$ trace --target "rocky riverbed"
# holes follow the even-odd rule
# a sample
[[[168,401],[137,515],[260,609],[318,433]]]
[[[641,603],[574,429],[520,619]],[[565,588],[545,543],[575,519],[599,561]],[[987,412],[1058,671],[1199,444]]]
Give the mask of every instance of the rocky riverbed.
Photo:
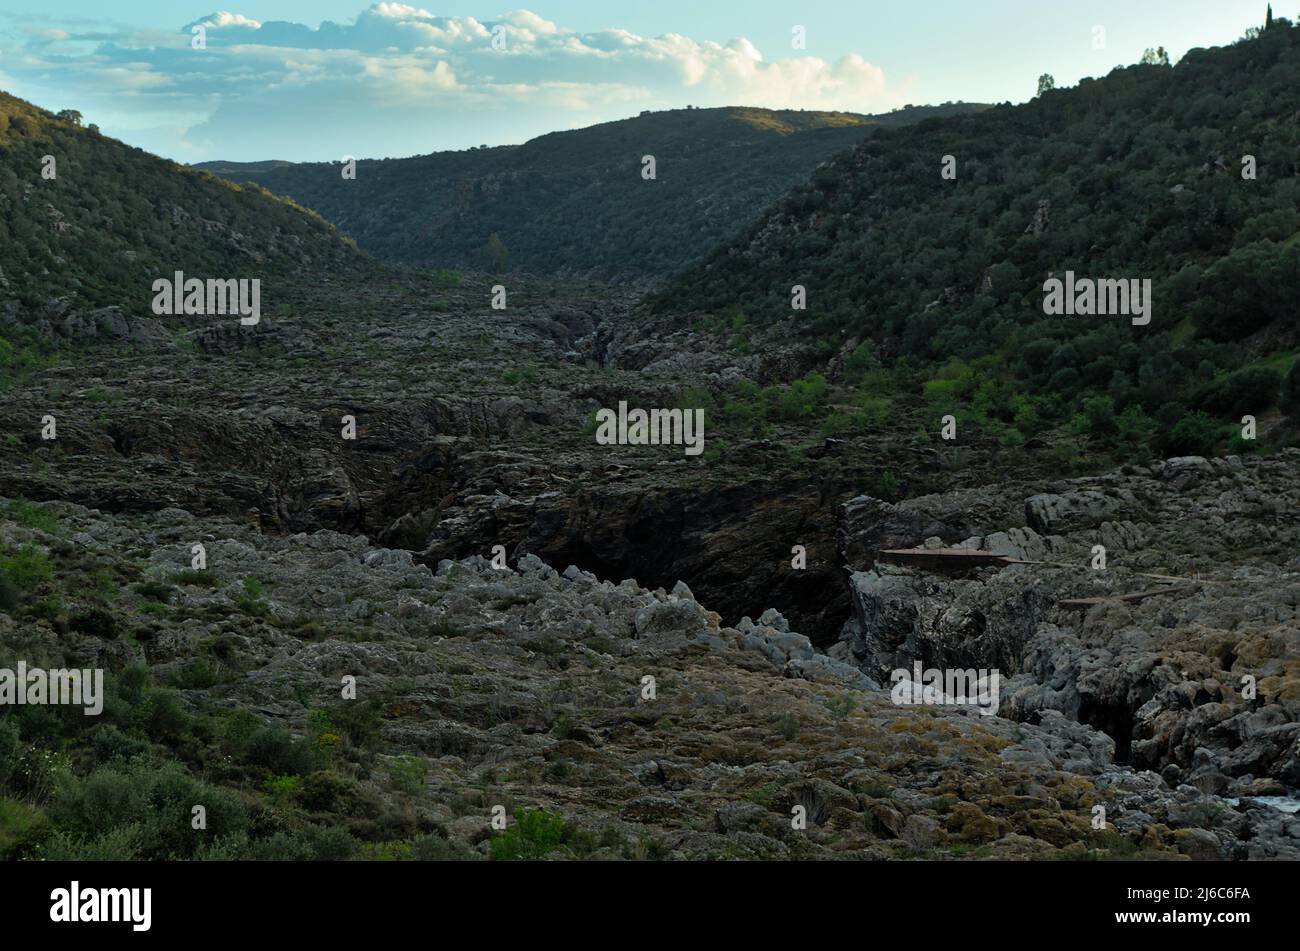
[[[142,662],[196,708],[249,710],[307,740],[314,710],[336,704],[346,678],[355,678],[356,702],[377,704],[380,731],[370,751],[336,766],[354,788],[350,806],[332,818],[365,835],[396,812],[405,832],[434,831],[465,857],[486,852],[493,805],[542,807],[589,833],[595,853],[631,857],[1094,857],[1135,855],[1251,858],[1300,857],[1299,818],[1245,799],[1235,805],[1195,778],[1116,761],[1116,743],[1033,682],[1035,666],[1013,680],[1019,720],[952,706],[899,707],[856,667],[819,653],[774,610],[729,628],[683,585],[653,590],[528,557],[503,570],[481,557],[424,566],[407,552],[327,529],[273,538],[247,525],[170,508],[151,513],[111,515],[68,503],[48,503],[49,531],[0,520],[0,542],[48,551],[63,591],[76,592],[80,573],[106,570],[123,585],[101,626],[0,615],[6,653],[38,663],[119,669]],[[1263,705],[1238,712],[1241,728],[1294,709],[1262,678]],[[426,764],[419,790],[397,794],[390,771],[411,756]],[[68,615],[80,619],[92,602],[69,593]],[[206,571],[191,570],[194,543],[206,547]],[[1233,794],[1267,792],[1267,783],[1236,783]],[[1062,675],[1055,696],[1087,691]],[[803,805],[808,828],[792,829],[793,807]],[[1269,776],[1255,756],[1235,769]],[[1104,828],[1093,828],[1097,805],[1106,807]]]
[[[832,654],[852,661],[874,677],[920,658],[928,667],[998,667],[1005,678],[1003,715],[1030,723],[1056,712],[1105,732],[1115,741],[1117,760],[1158,774],[1171,785],[1188,784],[1207,792],[1235,796],[1280,795],[1300,784],[1300,454],[1291,449],[1274,458],[1173,459],[1092,478],[1048,483],[1016,483],[889,504],[865,497],[847,502],[840,543],[853,572],[853,614]],[[961,578],[866,562],[873,550],[928,544],[1000,553],[1030,563],[978,568]],[[1096,566],[1097,545],[1105,552],[1105,568]]]
[[[175,332],[92,315],[43,327],[47,335],[88,333],[75,360],[10,386],[0,430],[0,545],[48,562],[49,574],[0,610],[5,659],[149,672],[199,718],[242,712],[334,753],[298,786],[282,765],[229,765],[217,738],[152,732],[151,739],[250,799],[259,822],[320,822],[370,842],[434,835],[442,855],[487,855],[494,807],[529,806],[562,818],[586,857],[1087,857],[1300,858],[1300,817],[1271,805],[1300,789],[1300,455],[1161,460],[1083,479],[1054,479],[1046,457],[1012,467],[993,445],[948,449],[888,430],[834,441],[786,427],[777,439],[736,437],[705,466],[640,447],[596,447],[584,426],[595,408],[630,398],[669,407],[688,387],[802,371],[797,346],[741,360],[700,336],[668,333],[652,351],[636,342],[656,326],[608,288],[522,284],[505,313],[488,310],[486,287],[401,279],[357,293],[345,284],[286,289],[257,329],[212,322]],[[939,669],[997,669],[1002,683],[997,716],[961,704],[898,705],[892,673],[917,663]],[[946,574],[878,563],[880,549],[945,546],[1004,554],[1022,562]],[[325,730],[320,724],[354,701],[369,710],[366,730]],[[920,490],[884,498],[869,490],[887,465]],[[56,418],[57,439],[41,439],[43,417]],[[193,545],[204,545],[206,569],[193,570]],[[792,566],[794,546],[806,549],[807,567]]]

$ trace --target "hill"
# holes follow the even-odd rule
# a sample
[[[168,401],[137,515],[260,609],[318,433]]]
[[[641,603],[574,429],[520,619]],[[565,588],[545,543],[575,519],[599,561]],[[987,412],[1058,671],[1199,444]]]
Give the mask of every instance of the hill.
[[[205,279],[272,278],[325,269],[337,272],[370,266],[352,244],[319,216],[252,184],[236,185],[209,174],[164,160],[100,134],[95,126],[82,127],[80,114],[68,110],[57,115],[0,92],[0,327],[8,337],[21,336],[23,326],[96,308],[118,308],[123,314],[148,315],[152,299],[151,282],[179,271]]]
[[[500,264],[480,258],[493,233],[504,243],[507,267],[539,273],[594,273],[619,276],[664,274],[688,265],[718,243],[731,237],[757,212],[807,176],[821,162],[856,143],[871,130],[982,108],[962,103],[936,107],[912,107],[882,116],[737,108],[671,110],[539,137],[522,145],[437,153],[412,158],[357,161],[355,180],[343,179],[341,163],[205,163],[197,166],[237,181],[253,181],[314,209],[356,239],[361,248],[383,260],[418,267],[459,268]],[[642,179],[642,156],[656,157],[656,180]]]
[[[1294,304],[1300,294],[1300,116],[1293,91],[1300,85],[1300,30],[1280,19],[1260,35],[1224,48],[1192,50],[1176,67],[1138,64],[1022,104],[881,131],[836,158],[653,300],[655,310],[680,324],[763,325],[784,319],[822,348],[848,379],[884,398],[922,394],[934,408],[991,428],[1011,445],[1079,413],[1078,432],[1141,445],[1151,435],[1166,452],[1204,452],[1224,442],[1227,422],[1271,409],[1298,349]],[[1050,316],[1044,310],[1044,282],[1072,271],[1080,278],[1151,281],[1154,305],[1149,325],[1114,317]],[[807,286],[808,310],[792,311],[791,287]],[[1285,398],[1297,405],[1298,372],[1291,372]],[[956,178],[942,177],[945,155],[955,159]]]

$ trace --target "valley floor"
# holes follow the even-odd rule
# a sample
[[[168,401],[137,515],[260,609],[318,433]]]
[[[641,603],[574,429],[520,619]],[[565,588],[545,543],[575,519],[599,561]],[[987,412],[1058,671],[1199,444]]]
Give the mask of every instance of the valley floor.
[[[600,406],[689,406],[695,390],[778,368],[789,380],[809,357],[794,346],[741,355],[649,321],[623,292],[599,286],[514,282],[506,311],[492,311],[486,284],[397,278],[366,288],[326,283],[289,289],[256,329],[221,321],[181,328],[109,312],[46,332],[80,339],[75,357],[8,383],[0,456],[0,666],[105,668],[109,694],[101,717],[37,707],[18,711],[0,736],[0,853],[9,857],[722,858],[1300,858],[1300,818],[1280,808],[1300,787],[1300,451],[1254,459],[1144,461],[1111,473],[1063,480],[1045,452],[918,441],[912,417],[839,439],[793,422],[764,430],[728,416],[698,460],[673,447],[597,446],[590,419]],[[918,660],[932,668],[998,668],[1003,679],[997,716],[960,704],[897,705],[890,674]],[[875,563],[880,548],[975,548],[1031,562],[952,577]],[[1107,599],[1169,584],[1186,590],[1133,602]],[[209,802],[207,830],[191,830],[190,807]],[[1106,547],[1107,569],[1094,570],[1095,544]],[[1101,596],[1082,611],[1059,602]]]

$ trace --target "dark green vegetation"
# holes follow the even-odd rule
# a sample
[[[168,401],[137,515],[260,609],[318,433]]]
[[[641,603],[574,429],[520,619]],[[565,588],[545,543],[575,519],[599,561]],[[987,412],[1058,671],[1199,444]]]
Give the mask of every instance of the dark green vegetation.
[[[33,359],[18,330],[4,325],[40,318],[51,319],[85,307],[119,307],[127,314],[148,315],[153,281],[183,269],[187,277],[271,279],[300,270],[364,267],[364,258],[323,219],[254,185],[240,186],[164,160],[101,135],[95,127],[82,128],[75,114],[63,118],[0,92],[0,329],[19,342],[7,348],[0,339],[0,376],[18,354]],[[53,157],[55,178],[43,178],[47,155]],[[272,286],[262,299],[267,310],[274,306]]]
[[[1245,413],[1264,415],[1277,405],[1298,351],[1295,303],[1300,297],[1300,120],[1294,92],[1300,85],[1300,30],[1278,20],[1272,30],[1228,48],[1192,51],[1176,68],[1139,64],[1068,90],[1050,90],[1029,104],[881,131],[818,170],[729,245],[718,249],[654,301],[655,311],[687,322],[759,326],[791,315],[808,341],[846,358],[843,377],[865,398],[915,399],[984,427],[1011,445],[1063,423],[1100,450],[1192,453],[1225,448]],[[1153,279],[1154,313],[1150,326],[1134,326],[1124,317],[1056,317],[1043,314],[1043,282],[1068,270],[1089,278]],[[808,311],[791,313],[791,286],[808,288]],[[940,177],[946,154],[957,158],[957,180]],[[1255,156],[1257,179],[1243,179],[1244,155]]]
[[[189,662],[165,677],[138,660],[115,660],[107,666],[102,715],[85,717],[80,706],[10,706],[0,716],[0,860],[21,858],[97,860],[158,859],[452,859],[474,857],[419,820],[411,807],[421,797],[426,762],[417,756],[379,756],[380,702],[325,704],[312,708],[304,735],[298,736],[246,709],[227,709],[201,697],[197,692],[242,676],[233,632],[213,639]],[[108,563],[85,560],[55,516],[20,499],[0,507],[0,517],[47,533],[51,554],[34,545],[0,546],[0,611],[27,625],[48,624],[63,638],[89,637],[123,644],[138,655],[158,633],[186,616],[171,607],[177,587],[157,582],[130,583],[140,569],[127,561]],[[20,633],[0,650],[0,668],[13,670],[20,659],[30,667],[61,668],[76,666],[66,655],[40,653]],[[193,806],[206,809],[206,831],[193,831]],[[358,780],[386,776],[379,793]],[[261,589],[255,579],[243,579],[250,598]],[[194,580],[180,572],[172,581],[183,587]],[[298,636],[312,635],[304,624]]]
[[[956,105],[912,108],[881,116],[736,108],[675,110],[538,137],[523,145],[357,162],[356,180],[344,180],[339,162],[270,166],[276,163],[208,163],[198,166],[236,181],[254,180],[317,211],[381,260],[419,267],[497,267],[480,253],[497,234],[512,268],[539,273],[578,272],[627,276],[670,272],[692,263],[719,242],[733,236],[760,209],[803,180],[820,162],[860,141],[872,129],[976,110],[982,106]],[[642,179],[642,156],[655,156],[657,180]]]

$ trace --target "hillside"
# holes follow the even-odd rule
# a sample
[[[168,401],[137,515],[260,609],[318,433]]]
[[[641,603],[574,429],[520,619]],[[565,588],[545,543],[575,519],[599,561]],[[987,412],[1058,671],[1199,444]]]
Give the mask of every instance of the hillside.
[[[1300,137],[1300,30],[1279,19],[1260,36],[1220,49],[1191,51],[1177,66],[1136,65],[1015,106],[880,132],[835,159],[659,296],[653,309],[678,325],[761,326],[783,318],[829,356],[825,364],[873,398],[924,397],[935,414],[952,411],[1017,445],[1051,424],[1074,421],[1080,439],[1141,446],[1151,439],[1166,452],[1206,452],[1223,445],[1243,414],[1268,414],[1298,350],[1294,303],[1300,296]],[[1046,316],[1043,283],[1068,271],[1086,279],[1151,279],[1154,305],[1150,324],[1136,327],[1127,317]],[[1300,409],[1298,372],[1291,372],[1282,401]],[[808,311],[791,311],[791,286],[807,286]],[[956,159],[956,179],[940,176],[945,155]],[[1256,178],[1246,178],[1246,155],[1253,156]]]
[[[50,322],[105,307],[126,318],[150,315],[152,281],[181,269],[190,277],[269,280],[322,269],[345,272],[370,266],[354,246],[318,216],[252,185],[234,185],[207,173],[179,166],[100,134],[94,125],[83,128],[78,113],[56,115],[0,92],[0,329],[7,337],[48,336]],[[267,307],[273,306],[273,288],[267,288]]]
[[[253,181],[312,208],[356,239],[361,248],[383,260],[418,267],[461,268],[482,265],[481,251],[496,233],[505,247],[507,268],[542,273],[596,273],[617,276],[659,275],[684,267],[739,230],[753,215],[810,174],[819,163],[857,143],[868,130],[983,108],[959,103],[950,106],[910,108],[882,116],[737,108],[673,110],[538,137],[523,145],[439,153],[411,158],[358,161],[355,180],[344,180],[341,163],[207,163],[197,166],[237,181]],[[656,180],[642,179],[642,155],[656,157]]]

